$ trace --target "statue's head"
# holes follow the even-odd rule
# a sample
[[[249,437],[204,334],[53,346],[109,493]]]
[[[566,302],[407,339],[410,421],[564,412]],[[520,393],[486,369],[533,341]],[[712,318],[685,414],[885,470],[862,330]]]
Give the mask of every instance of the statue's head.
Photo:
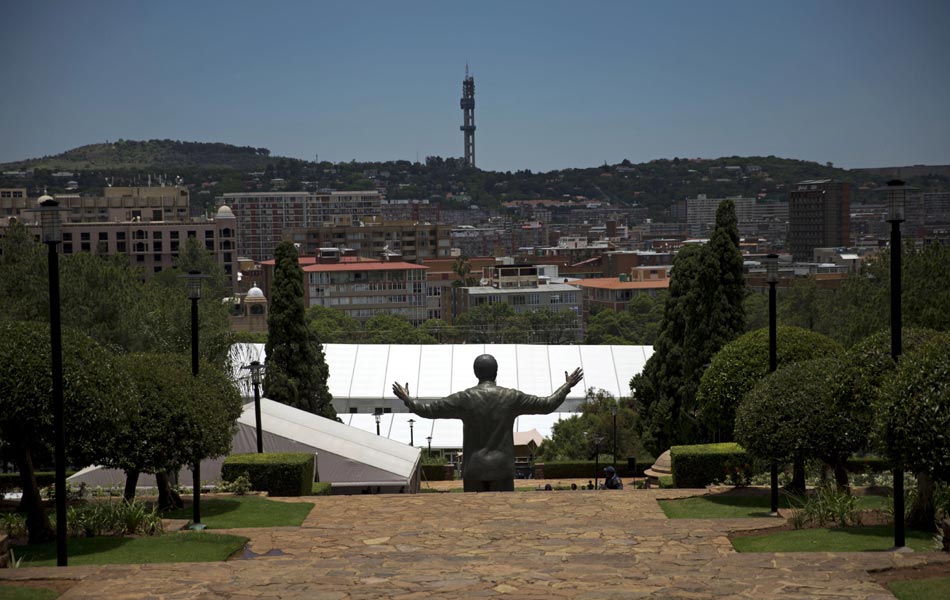
[[[496,359],[492,355],[484,354],[477,357],[474,362],[474,372],[479,381],[495,381],[497,374],[498,367]]]

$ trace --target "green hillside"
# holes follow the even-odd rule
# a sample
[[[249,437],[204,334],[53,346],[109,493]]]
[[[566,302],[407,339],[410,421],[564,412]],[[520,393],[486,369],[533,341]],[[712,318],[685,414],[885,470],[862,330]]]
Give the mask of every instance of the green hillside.
[[[115,142],[85,145],[56,155],[4,164],[0,165],[0,171],[38,169],[74,171],[88,170],[105,171],[153,170],[177,170],[195,168],[253,170],[263,170],[271,160],[270,151],[265,148],[242,147],[221,143],[186,142],[170,140],[133,141],[121,139]]]

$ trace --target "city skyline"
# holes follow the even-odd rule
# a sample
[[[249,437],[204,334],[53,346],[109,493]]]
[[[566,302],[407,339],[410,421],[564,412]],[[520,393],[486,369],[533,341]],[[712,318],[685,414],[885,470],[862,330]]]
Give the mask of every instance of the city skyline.
[[[8,90],[0,100],[0,163],[57,153],[82,145],[119,139],[175,139],[268,147],[275,155],[335,161],[423,160],[427,155],[463,156],[461,84],[467,62],[477,85],[478,167],[490,170],[547,170],[659,158],[771,155],[860,167],[950,163],[949,79],[950,43],[942,31],[950,21],[950,3],[920,0],[916,2],[804,2],[778,6],[752,2],[647,4],[497,3],[468,7],[423,3],[406,6],[372,2],[343,6],[288,2],[266,7],[245,2],[139,4],[109,1],[17,3],[4,11],[13,27],[0,41]]]

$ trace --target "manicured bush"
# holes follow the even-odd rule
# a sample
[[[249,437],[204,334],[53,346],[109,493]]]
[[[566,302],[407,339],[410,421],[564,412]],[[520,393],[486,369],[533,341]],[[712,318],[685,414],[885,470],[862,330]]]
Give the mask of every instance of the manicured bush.
[[[423,481],[438,481],[451,480],[454,478],[449,475],[449,470],[445,468],[445,464],[421,464],[423,475]]]
[[[245,472],[250,478],[252,490],[265,491],[272,496],[292,496],[311,495],[317,471],[316,456],[308,453],[249,453],[232,455],[226,458],[222,466],[222,480],[233,481]]]
[[[674,483],[674,479],[673,476],[660,476],[658,479],[658,484],[659,488],[672,488],[676,487]]]
[[[328,496],[332,494],[332,484],[328,482],[314,482],[312,485],[312,490],[311,495],[316,496]]]
[[[557,462],[544,462],[544,479],[559,479],[592,478],[596,468],[600,467],[596,476],[603,477],[603,468],[613,463],[601,461],[595,465],[595,461],[561,461]],[[636,461],[636,472],[632,473],[626,461],[618,462],[617,467],[618,474],[621,478],[642,477],[644,470],[650,468],[654,461],[645,459]]]
[[[749,478],[759,470],[753,460],[742,447],[734,443],[675,446],[671,447],[671,468],[676,487],[683,488],[700,488],[715,482],[727,482],[736,485],[748,483]]]

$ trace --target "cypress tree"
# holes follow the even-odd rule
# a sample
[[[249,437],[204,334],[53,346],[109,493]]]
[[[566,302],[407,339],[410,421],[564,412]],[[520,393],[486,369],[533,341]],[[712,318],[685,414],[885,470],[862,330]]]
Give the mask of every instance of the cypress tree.
[[[308,326],[305,318],[304,295],[304,274],[299,264],[297,249],[291,241],[283,241],[275,249],[275,267],[268,319],[268,338],[265,346],[266,364],[264,383],[264,394],[271,399],[327,418],[336,419],[327,382],[329,373],[322,346]]]
[[[642,372],[631,379],[630,384],[635,405],[639,414],[638,427],[645,447],[656,455],[675,444],[694,443],[708,439],[712,434],[701,421],[696,396],[702,374],[712,357],[722,346],[742,333],[745,320],[743,306],[745,291],[734,202],[725,199],[717,210],[716,225],[709,242],[703,246],[688,246],[682,249],[674,259],[668,298],[652,355]]]

